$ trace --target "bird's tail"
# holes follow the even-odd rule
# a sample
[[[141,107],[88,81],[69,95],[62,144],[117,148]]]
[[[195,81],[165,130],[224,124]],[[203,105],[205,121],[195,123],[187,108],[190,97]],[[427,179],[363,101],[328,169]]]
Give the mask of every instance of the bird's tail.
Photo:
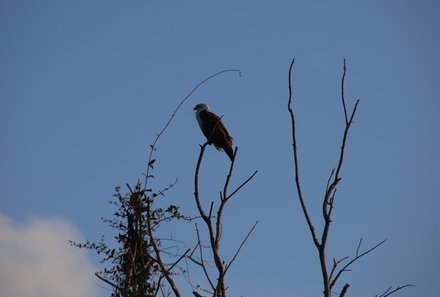
[[[234,160],[234,155],[233,150],[231,146],[226,146],[223,148],[226,153],[232,162],[233,158]]]

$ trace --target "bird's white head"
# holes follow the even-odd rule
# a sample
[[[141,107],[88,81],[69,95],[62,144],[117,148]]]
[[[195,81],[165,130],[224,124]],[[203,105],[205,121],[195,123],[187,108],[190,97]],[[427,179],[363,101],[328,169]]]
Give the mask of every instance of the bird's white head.
[[[193,110],[194,110],[198,113],[200,113],[202,111],[210,111],[210,109],[208,105],[204,103],[200,103],[195,106]]]

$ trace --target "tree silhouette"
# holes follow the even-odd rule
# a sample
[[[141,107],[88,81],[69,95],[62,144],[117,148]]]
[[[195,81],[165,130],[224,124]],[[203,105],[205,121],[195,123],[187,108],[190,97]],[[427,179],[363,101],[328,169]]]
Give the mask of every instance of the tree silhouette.
[[[170,204],[165,208],[158,208],[156,202],[177,184],[177,179],[167,187],[159,191],[155,191],[149,186],[156,160],[153,156],[156,149],[157,142],[166,130],[183,104],[197,88],[210,79],[222,73],[240,70],[224,70],[208,77],[195,86],[178,105],[151,145],[143,181],[139,180],[132,186],[126,184],[127,192],[123,193],[120,187],[116,187],[114,197],[110,202],[116,209],[112,217],[107,219],[102,219],[110,228],[116,231],[115,242],[111,243],[103,237],[99,242],[86,241],[85,243],[70,242],[73,246],[93,250],[102,257],[101,262],[110,266],[96,273],[96,277],[113,287],[111,297],[128,297],[183,296],[175,281],[180,261],[188,259],[201,269],[209,288],[193,287],[193,295],[197,297],[209,295],[213,297],[226,297],[228,288],[226,280],[227,273],[237,258],[242,248],[257,225],[258,221],[251,227],[242,241],[238,244],[234,254],[227,259],[220,249],[222,238],[223,214],[226,206],[244,186],[255,177],[257,170],[233,190],[229,189],[234,169],[238,148],[235,148],[233,157],[218,199],[212,199],[208,207],[202,203],[202,195],[199,190],[199,178],[205,150],[209,142],[209,138],[201,147],[194,174],[194,201],[199,216],[192,219],[181,214],[177,205]],[[290,64],[288,75],[288,88],[289,92],[287,108],[291,119],[294,172],[294,180],[300,205],[319,259],[323,283],[323,297],[330,297],[334,294],[345,297],[350,286],[348,283],[340,284],[344,273],[351,270],[353,264],[383,244],[385,240],[366,250],[361,252],[362,238],[359,242],[354,257],[328,260],[327,247],[338,185],[340,184],[346,146],[350,129],[360,100],[356,101],[352,110],[348,112],[344,94],[344,87],[346,72],[345,58],[341,83],[341,99],[345,125],[342,138],[339,156],[335,168],[331,170],[322,200],[322,208],[318,211],[322,212],[323,222],[319,233],[309,214],[310,210],[303,195],[300,173],[295,117],[292,95],[292,73],[295,59]],[[160,227],[174,220],[187,221],[195,221],[196,245],[191,249],[187,249],[181,254],[170,254],[163,239],[157,235]],[[387,297],[402,289],[413,285],[408,284],[390,288],[375,297]]]
[[[71,244],[79,248],[85,248],[93,250],[99,255],[103,255],[101,263],[111,263],[110,267],[96,273],[97,277],[113,287],[112,297],[135,297],[166,296],[164,289],[164,281],[165,279],[177,297],[181,295],[175,284],[172,277],[176,273],[172,270],[188,252],[188,250],[176,260],[170,261],[164,260],[163,251],[166,249],[162,247],[161,239],[155,236],[155,232],[160,228],[161,224],[177,219],[189,219],[181,215],[177,206],[171,205],[164,209],[154,207],[155,200],[162,196],[176,184],[177,180],[166,188],[158,192],[154,192],[150,189],[145,189],[139,180],[133,188],[127,183],[128,193],[122,195],[120,187],[116,187],[113,201],[109,202],[117,208],[111,218],[102,220],[112,229],[117,231],[115,238],[117,247],[103,239],[98,243],[88,241],[84,243],[71,242]],[[148,166],[153,166],[154,162],[150,162]]]
[[[222,257],[220,251],[220,243],[222,236],[222,224],[223,212],[226,205],[234,195],[254,177],[258,173],[256,171],[238,187],[229,194],[229,186],[233,171],[238,148],[236,147],[222,191],[220,193],[218,207],[214,207],[215,203],[212,200],[208,212],[203,208],[200,197],[199,188],[199,180],[200,166],[202,162],[206,146],[209,144],[209,138],[201,147],[196,167],[194,179],[194,195],[197,208],[204,224],[206,225],[208,233],[210,254],[215,265],[217,272],[215,277],[209,274],[209,270],[206,264],[207,260],[203,252],[204,247],[197,224],[196,225],[197,243],[190,255],[189,259],[196,264],[201,267],[210,286],[210,289],[202,289],[214,297],[226,297],[226,287],[225,276],[229,269],[236,259],[241,249],[258,223],[258,221],[255,223],[239,246],[233,257],[227,263]],[[196,259],[194,255],[195,251],[199,251],[199,257]],[[200,294],[195,291],[192,293],[198,297]]]
[[[345,150],[349,132],[360,100],[357,100],[351,112],[347,112],[347,109],[344,92],[344,87],[346,72],[346,67],[345,58],[343,61],[343,73],[341,81],[341,99],[344,116],[345,124],[339,156],[336,167],[331,170],[322,202],[322,216],[324,220],[324,224],[320,235],[318,235],[315,225],[310,218],[309,211],[304,198],[300,178],[299,160],[297,147],[295,115],[292,106],[292,71],[294,66],[295,58],[290,63],[288,74],[288,91],[289,91],[287,108],[290,116],[292,135],[291,133],[294,164],[294,173],[296,190],[301,207],[303,213],[314,244],[318,254],[323,282],[323,293],[325,297],[330,297],[334,289],[343,273],[349,271],[352,264],[362,257],[368,254],[384,243],[385,239],[373,247],[363,252],[360,252],[362,238],[359,242],[354,259],[348,261],[349,257],[344,257],[338,260],[332,258],[332,265],[328,266],[327,253],[327,245],[330,228],[332,221],[332,212],[334,208],[335,198],[337,191],[337,186],[341,181],[341,171],[343,166]],[[414,285],[408,284],[403,286],[399,286],[392,291],[390,286],[387,291],[380,296],[388,296],[402,289]],[[341,297],[345,296],[350,285],[346,282],[340,291],[339,296]]]

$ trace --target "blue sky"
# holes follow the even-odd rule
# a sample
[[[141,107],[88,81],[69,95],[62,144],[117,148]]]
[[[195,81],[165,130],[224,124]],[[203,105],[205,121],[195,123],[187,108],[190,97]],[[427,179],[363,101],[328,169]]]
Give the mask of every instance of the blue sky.
[[[329,244],[329,257],[353,256],[360,237],[367,248],[387,237],[386,245],[362,260],[343,278],[352,285],[349,292],[354,296],[374,296],[392,285],[412,283],[417,287],[400,292],[398,296],[436,296],[440,244],[438,211],[440,207],[438,186],[440,109],[438,90],[440,74],[439,4],[435,1],[307,1],[192,1],[0,1],[0,213],[11,222],[3,226],[15,231],[30,227],[36,219],[55,223],[60,220],[87,238],[96,239],[108,231],[99,218],[113,213],[108,203],[115,186],[135,182],[144,170],[149,145],[182,98],[200,81],[212,74],[225,69],[240,69],[243,75],[228,73],[211,80],[196,91],[183,106],[158,144],[155,188],[160,189],[179,177],[178,185],[168,194],[168,201],[179,204],[184,212],[191,215],[196,212],[193,196],[193,176],[200,145],[204,140],[191,109],[199,102],[208,103],[214,112],[221,115],[239,150],[233,186],[258,169],[258,175],[226,209],[224,254],[230,257],[249,227],[258,219],[260,223],[229,274],[230,296],[319,296],[322,291],[318,260],[294,191],[289,117],[287,111],[287,72],[291,57],[297,58],[293,78],[300,158],[304,192],[313,220],[320,224],[320,203],[329,173],[336,164],[343,128],[343,116],[340,104],[340,85],[343,58],[347,58],[346,99],[350,107],[360,98],[360,105],[351,131],[334,213],[334,223]],[[207,202],[217,199],[228,165],[227,156],[209,147],[202,169],[202,199]],[[170,227],[165,233],[192,245],[195,240],[192,224]],[[108,291],[91,275],[98,296],[108,296]],[[182,290],[187,296],[192,288],[181,279]],[[97,266],[97,259],[90,253],[88,261]],[[193,279],[201,275],[192,267]]]

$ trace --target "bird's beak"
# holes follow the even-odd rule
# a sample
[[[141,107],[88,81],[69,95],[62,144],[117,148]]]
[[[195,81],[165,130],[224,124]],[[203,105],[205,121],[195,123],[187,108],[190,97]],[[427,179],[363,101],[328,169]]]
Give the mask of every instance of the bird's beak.
[[[196,110],[196,107],[194,107],[193,110]]]

